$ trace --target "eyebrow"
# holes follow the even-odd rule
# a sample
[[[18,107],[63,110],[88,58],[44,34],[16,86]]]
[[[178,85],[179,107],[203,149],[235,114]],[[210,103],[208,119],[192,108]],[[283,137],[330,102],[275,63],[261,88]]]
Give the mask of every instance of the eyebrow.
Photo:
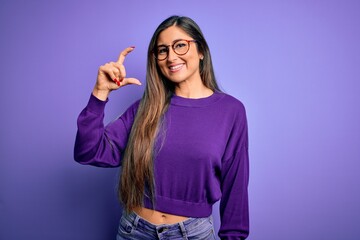
[[[180,39],[175,39],[170,45],[162,44],[157,45],[156,47],[166,46],[170,46],[175,42],[181,40],[183,40],[183,38],[178,38]]]

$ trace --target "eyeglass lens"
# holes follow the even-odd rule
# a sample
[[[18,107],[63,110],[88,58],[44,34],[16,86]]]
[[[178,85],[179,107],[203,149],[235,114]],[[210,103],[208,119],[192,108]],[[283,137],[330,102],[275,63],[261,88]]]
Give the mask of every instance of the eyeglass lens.
[[[171,46],[175,53],[179,55],[183,55],[187,53],[189,49],[189,42],[185,40],[181,40],[174,42]],[[156,58],[159,60],[163,60],[167,58],[168,56],[169,50],[169,46],[159,46],[156,51]]]

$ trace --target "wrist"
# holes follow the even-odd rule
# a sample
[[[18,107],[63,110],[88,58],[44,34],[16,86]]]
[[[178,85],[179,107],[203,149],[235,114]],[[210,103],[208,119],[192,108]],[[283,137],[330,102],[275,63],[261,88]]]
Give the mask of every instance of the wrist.
[[[100,100],[105,101],[106,101],[110,93],[110,91],[108,90],[100,90],[95,87],[93,90],[92,94],[97,98]]]

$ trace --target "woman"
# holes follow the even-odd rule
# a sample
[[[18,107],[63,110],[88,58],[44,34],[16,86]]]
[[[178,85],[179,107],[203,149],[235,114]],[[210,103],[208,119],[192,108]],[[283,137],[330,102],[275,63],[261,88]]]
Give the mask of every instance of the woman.
[[[215,79],[209,48],[198,25],[188,17],[172,16],[161,23],[154,33],[149,45],[145,93],[142,98],[129,107],[122,116],[105,127],[103,124],[104,110],[110,92],[131,84],[141,85],[140,81],[134,78],[127,78],[124,63],[125,58],[135,47],[126,48],[120,55],[117,62],[111,62],[99,67],[97,81],[87,106],[81,113],[78,119],[78,131],[75,146],[75,158],[77,162],[103,167],[123,166],[119,186],[119,196],[124,208],[119,227],[117,239],[215,239],[211,214],[213,204],[220,199],[221,226],[218,234],[221,239],[246,239],[249,230],[248,207],[248,142],[245,109],[240,101],[220,91]]]

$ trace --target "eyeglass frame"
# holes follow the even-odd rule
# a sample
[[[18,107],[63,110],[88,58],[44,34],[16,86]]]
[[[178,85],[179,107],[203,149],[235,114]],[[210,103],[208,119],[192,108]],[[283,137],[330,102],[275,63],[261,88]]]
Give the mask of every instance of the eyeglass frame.
[[[169,55],[169,47],[171,46],[172,50],[173,48],[174,53],[180,56],[182,56],[188,53],[190,49],[190,42],[196,42],[198,41],[193,39],[191,40],[182,39],[178,39],[174,41],[173,44],[169,45],[162,45],[156,46],[154,50],[152,50],[152,52],[156,60],[157,59],[159,61],[163,61],[167,59]],[[174,47],[176,43],[180,42],[178,41],[186,41],[188,44],[188,48],[186,52],[182,54],[179,54],[176,52]],[[156,55],[157,55],[156,50],[159,47],[166,47],[167,51],[167,54],[165,58],[160,60],[161,59],[158,59]]]

